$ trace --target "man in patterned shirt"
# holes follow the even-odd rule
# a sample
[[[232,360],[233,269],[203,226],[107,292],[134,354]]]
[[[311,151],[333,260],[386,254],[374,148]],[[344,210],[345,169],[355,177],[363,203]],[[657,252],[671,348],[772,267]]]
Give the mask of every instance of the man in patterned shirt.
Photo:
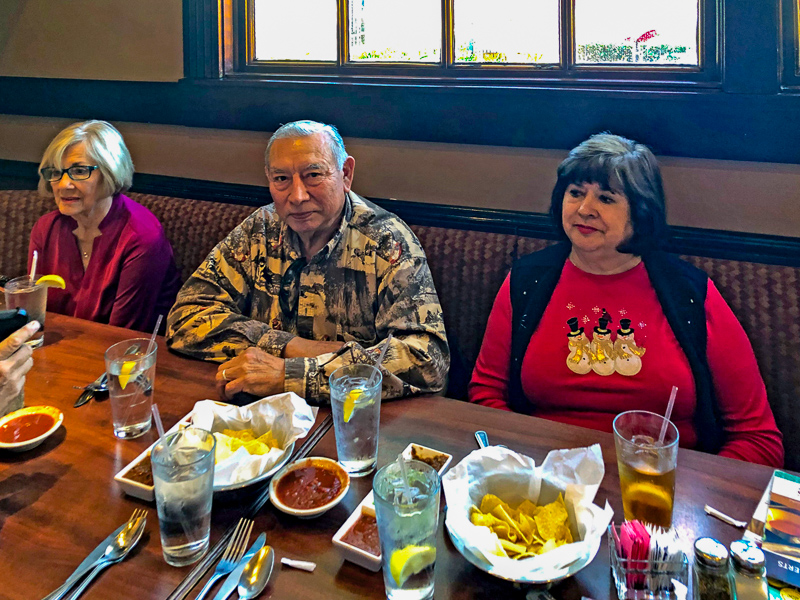
[[[311,401],[329,401],[328,376],[342,364],[376,362],[382,341],[393,334],[383,364],[383,398],[443,390],[450,362],[441,309],[423,248],[406,223],[351,191],[355,163],[334,127],[311,121],[299,121],[282,126],[270,139],[265,154],[266,172],[273,203],[257,210],[220,242],[182,288],[168,318],[167,343],[174,351],[219,363],[216,386],[226,400],[243,391],[260,397],[289,390]]]

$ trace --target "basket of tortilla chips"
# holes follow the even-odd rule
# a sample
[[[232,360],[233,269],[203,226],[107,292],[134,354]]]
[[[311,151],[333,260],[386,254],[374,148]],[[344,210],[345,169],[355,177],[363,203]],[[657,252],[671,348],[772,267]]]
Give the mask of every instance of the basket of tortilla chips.
[[[236,490],[264,480],[273,474],[287,462],[293,452],[295,440],[304,437],[314,424],[317,411],[295,394],[290,392],[267,397],[242,407],[207,400],[196,403],[192,413],[192,425],[212,432],[216,440],[214,484],[214,492],[222,492]]]
[[[469,562],[481,569],[502,579],[531,584],[549,583],[575,574],[594,558],[614,512],[607,503],[603,509],[592,503],[604,475],[604,465],[599,444],[593,447],[551,451],[538,468],[533,459],[504,448],[493,446],[472,452],[441,479],[447,503],[446,526],[455,546]]]

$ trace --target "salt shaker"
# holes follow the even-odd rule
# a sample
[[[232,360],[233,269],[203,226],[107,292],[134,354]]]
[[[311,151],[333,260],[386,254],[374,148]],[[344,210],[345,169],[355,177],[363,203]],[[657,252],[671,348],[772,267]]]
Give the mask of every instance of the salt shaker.
[[[768,600],[768,588],[765,573],[765,557],[762,551],[755,543],[744,539],[731,542],[730,551],[733,567],[735,594],[736,600]]]
[[[710,537],[703,537],[696,540],[694,546],[695,557],[693,571],[693,600],[730,600],[734,599],[732,581],[729,573],[728,562],[728,551],[724,544]]]

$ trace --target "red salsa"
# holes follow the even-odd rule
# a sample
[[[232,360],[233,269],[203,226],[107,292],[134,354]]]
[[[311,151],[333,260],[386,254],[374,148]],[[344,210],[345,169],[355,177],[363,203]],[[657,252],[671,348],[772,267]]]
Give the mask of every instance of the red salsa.
[[[317,508],[329,503],[341,493],[343,487],[342,482],[337,473],[329,469],[318,466],[309,466],[291,470],[278,481],[276,490],[279,501],[290,508],[303,510]]]
[[[379,536],[376,518],[362,513],[350,529],[342,536],[342,541],[365,551],[375,556],[381,556]]]
[[[25,442],[38,437],[47,432],[55,424],[55,419],[51,415],[44,413],[28,413],[15,418],[0,427],[0,442],[7,443],[12,443]]]

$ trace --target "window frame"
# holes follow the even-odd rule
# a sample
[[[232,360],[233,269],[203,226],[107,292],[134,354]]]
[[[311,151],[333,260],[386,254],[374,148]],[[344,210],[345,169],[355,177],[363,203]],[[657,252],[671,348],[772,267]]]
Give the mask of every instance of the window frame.
[[[721,85],[721,23],[718,0],[698,0],[700,29],[698,37],[699,66],[637,65],[604,64],[594,65],[576,64],[574,53],[574,0],[562,0],[560,18],[560,64],[536,65],[454,64],[451,36],[454,0],[442,0],[443,54],[446,65],[387,63],[348,63],[348,41],[342,28],[337,25],[337,45],[339,56],[344,57],[343,64],[310,61],[284,62],[255,61],[254,56],[254,24],[251,18],[255,0],[219,0],[221,22],[231,24],[232,36],[221,45],[224,67],[219,76],[229,79],[265,78],[279,80],[304,79],[308,81],[336,81],[352,83],[385,83],[393,85],[482,86],[512,87],[517,86],[554,86],[577,87],[589,85],[613,89],[634,88],[693,89],[698,88],[719,89]],[[347,23],[347,0],[337,0],[337,17],[340,23]],[[191,3],[215,0],[184,0]]]
[[[781,4],[782,18],[782,52],[781,56],[782,66],[782,86],[785,91],[791,91],[800,92],[800,0],[782,0]]]

